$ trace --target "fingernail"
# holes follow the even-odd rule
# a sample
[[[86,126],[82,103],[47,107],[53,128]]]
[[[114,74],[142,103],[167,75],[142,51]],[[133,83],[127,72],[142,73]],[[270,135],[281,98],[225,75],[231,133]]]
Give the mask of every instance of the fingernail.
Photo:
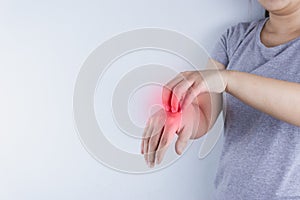
[[[158,159],[157,158],[156,162],[159,166],[160,163],[160,160]]]
[[[180,156],[182,154],[184,149],[183,150],[183,146],[180,146],[178,149],[179,152],[178,152]]]
[[[172,113],[175,113],[176,111],[176,110],[173,106],[172,108]]]
[[[167,112],[170,112],[170,106],[166,105],[165,108]]]

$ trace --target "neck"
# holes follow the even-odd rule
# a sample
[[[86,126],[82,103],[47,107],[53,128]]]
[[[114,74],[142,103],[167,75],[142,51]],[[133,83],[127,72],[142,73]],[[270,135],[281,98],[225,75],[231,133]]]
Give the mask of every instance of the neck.
[[[300,31],[300,8],[296,9],[292,12],[286,13],[287,14],[282,14],[270,13],[270,18],[269,20],[266,28],[267,28],[269,32],[280,33],[286,34],[289,33],[293,33],[299,31]]]

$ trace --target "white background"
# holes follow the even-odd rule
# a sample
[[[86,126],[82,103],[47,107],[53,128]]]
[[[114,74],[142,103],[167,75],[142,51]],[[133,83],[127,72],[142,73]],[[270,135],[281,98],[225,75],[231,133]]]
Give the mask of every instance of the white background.
[[[221,140],[205,160],[199,160],[197,156],[201,140],[180,159],[171,166],[158,172],[141,175],[135,175],[120,173],[103,166],[91,157],[82,146],[76,132],[73,121],[72,98],[76,78],[83,62],[92,51],[103,42],[118,33],[133,29],[147,27],[157,27],[170,29],[183,33],[199,42],[210,52],[217,39],[226,28],[239,22],[262,18],[264,13],[255,0],[250,7],[249,0],[171,0],[128,0],[84,1],[72,0],[30,1],[12,0],[6,1],[0,0],[0,200],[34,200],[47,199],[65,200],[128,199],[153,200],[210,199],[213,189],[213,182],[221,147]],[[123,143],[124,148],[129,144]]]

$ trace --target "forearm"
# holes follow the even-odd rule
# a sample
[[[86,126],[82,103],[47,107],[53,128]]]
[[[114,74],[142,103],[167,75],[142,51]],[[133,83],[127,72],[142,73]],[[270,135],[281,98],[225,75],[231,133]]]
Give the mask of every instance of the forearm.
[[[226,91],[246,104],[273,117],[291,124],[298,126],[300,126],[300,84],[268,78],[247,73],[234,71],[229,71],[225,70],[223,74],[227,82]]]

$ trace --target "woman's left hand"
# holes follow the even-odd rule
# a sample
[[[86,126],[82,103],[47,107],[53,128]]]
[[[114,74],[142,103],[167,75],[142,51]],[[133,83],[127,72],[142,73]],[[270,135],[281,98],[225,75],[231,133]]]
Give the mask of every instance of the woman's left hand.
[[[164,86],[163,91],[162,98],[163,104],[166,110],[173,113],[178,112],[184,109],[194,101],[194,100],[199,94],[208,92],[215,93],[221,93],[225,91],[227,86],[226,70],[204,70],[202,71],[191,71],[183,72],[178,75]]]

